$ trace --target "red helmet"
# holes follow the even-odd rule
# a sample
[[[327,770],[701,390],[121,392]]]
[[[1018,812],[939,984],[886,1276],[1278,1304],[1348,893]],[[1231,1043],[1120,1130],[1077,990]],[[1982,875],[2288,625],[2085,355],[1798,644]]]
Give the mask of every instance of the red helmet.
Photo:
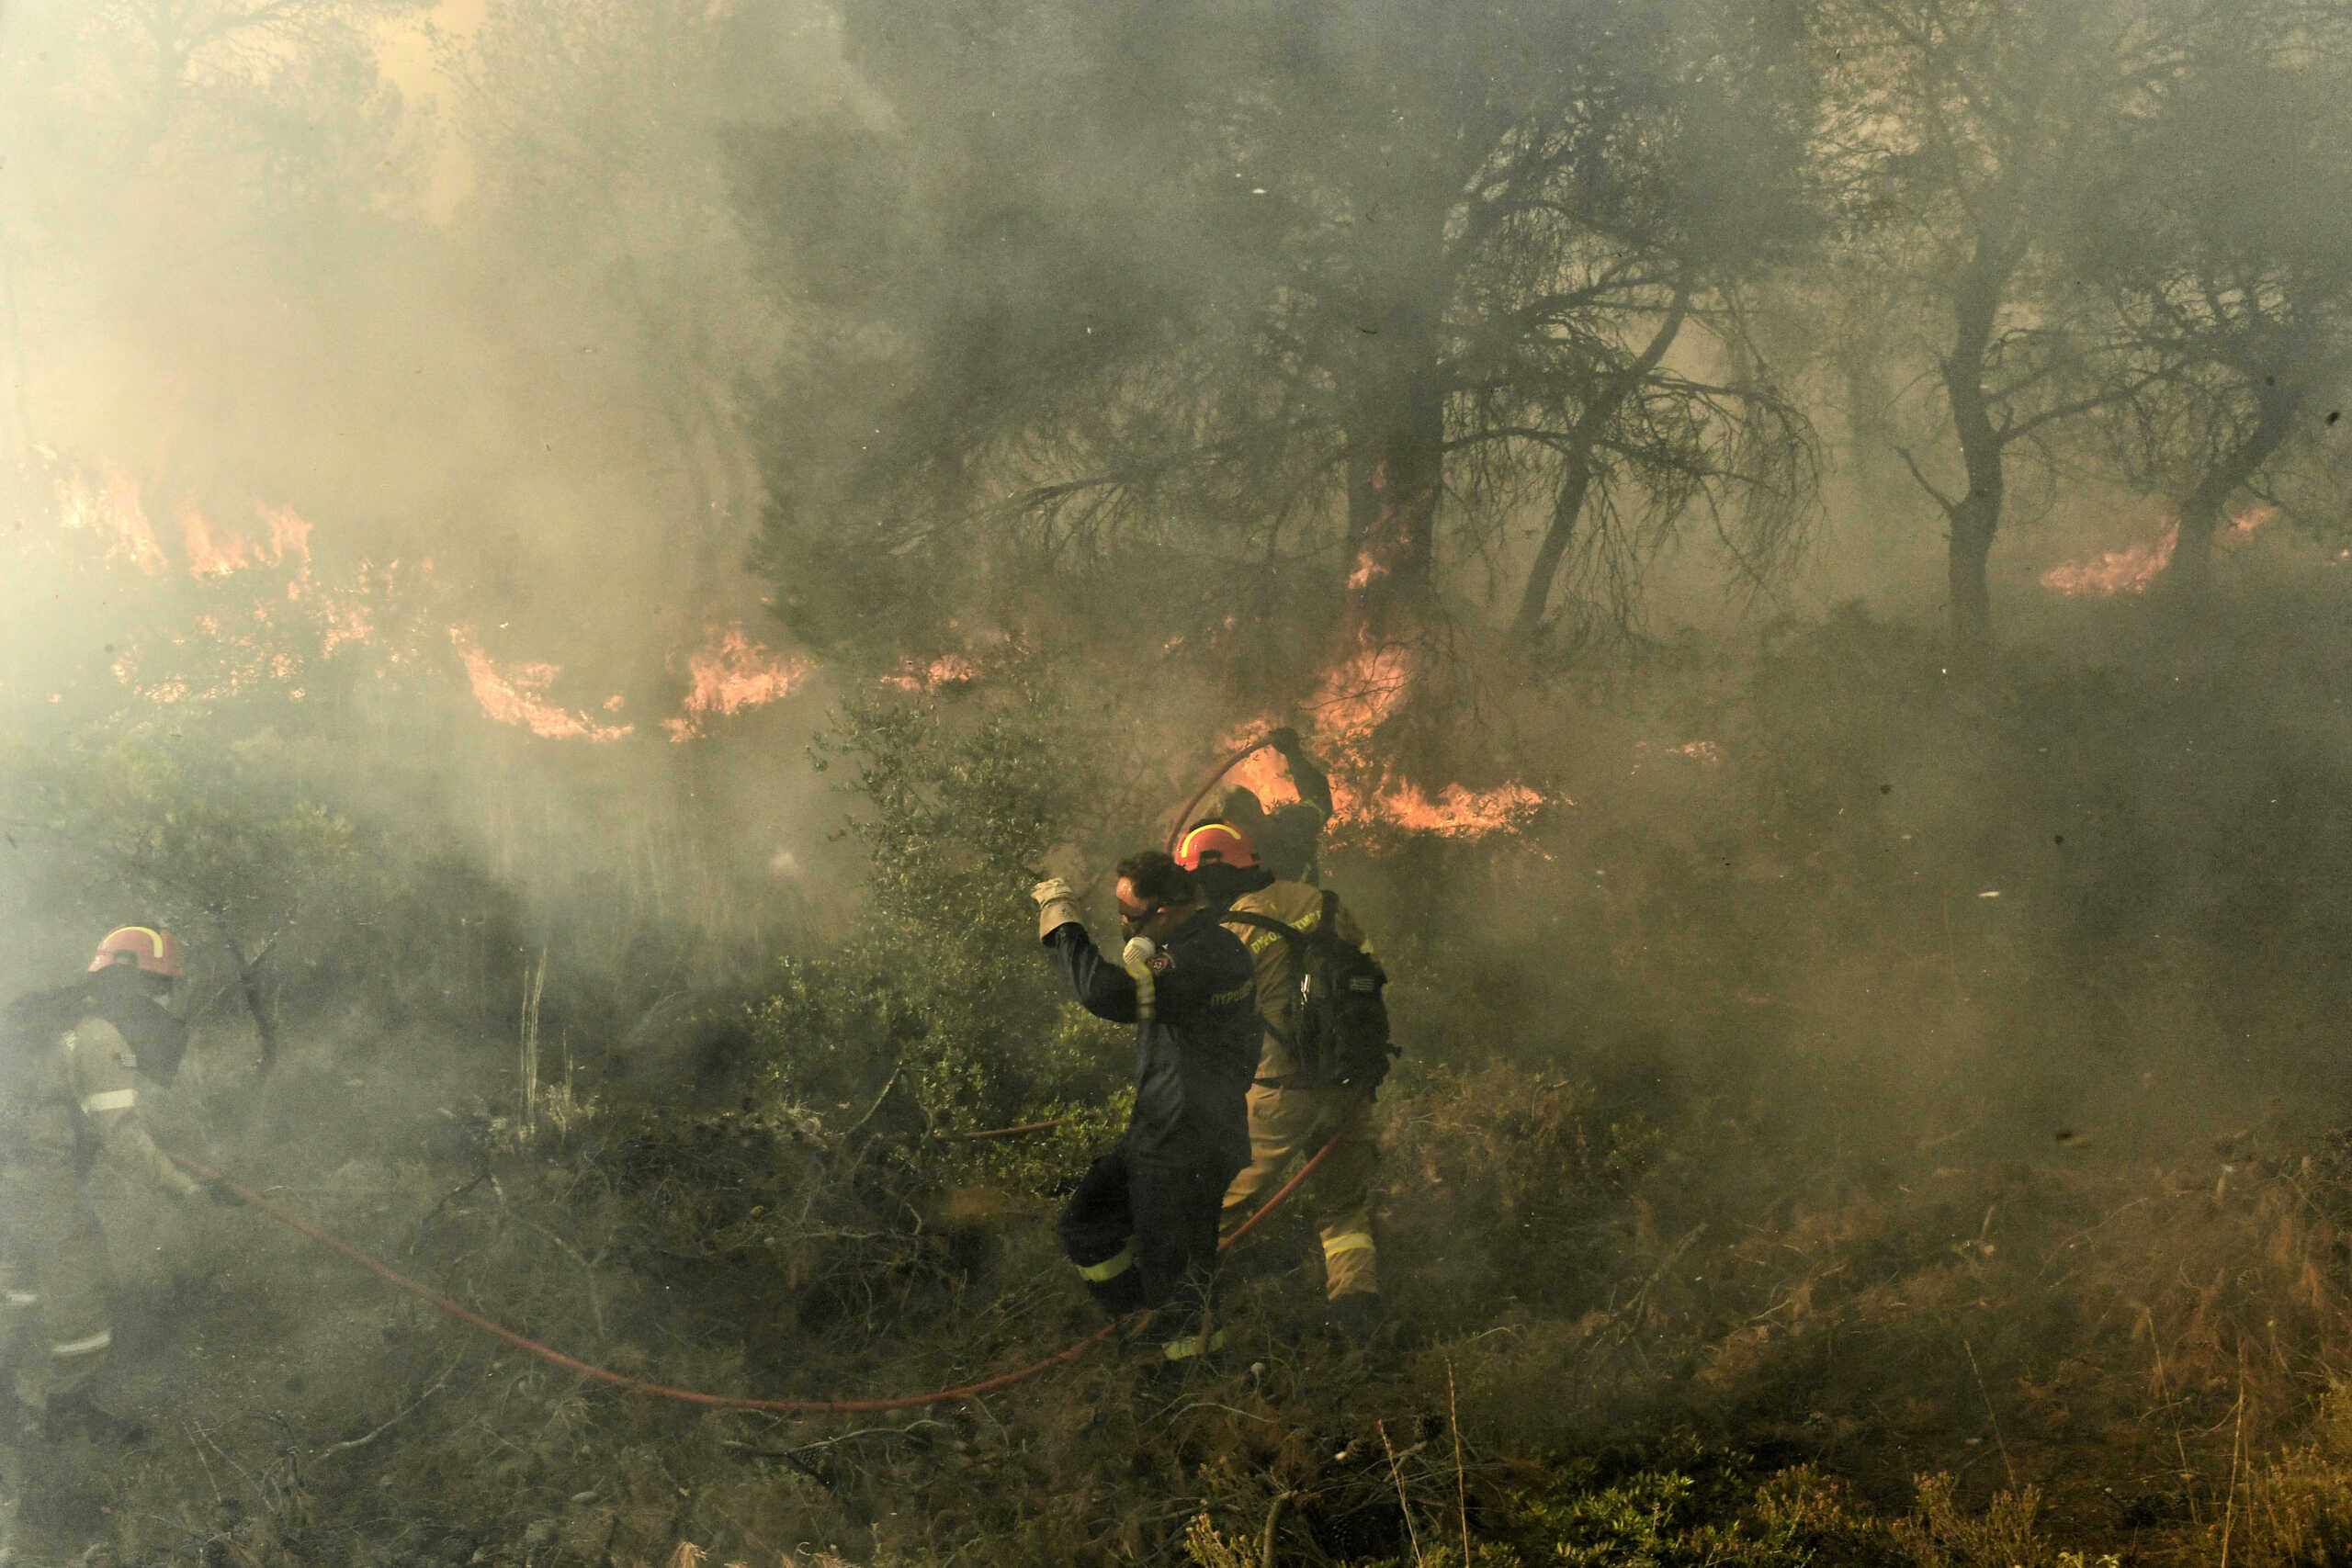
[[[102,939],[87,969],[95,974],[119,964],[134,963],[140,971],[178,980],[183,973],[179,946],[173,935],[158,927],[129,926],[114,929]]]
[[[1222,822],[1210,822],[1194,827],[1181,839],[1175,858],[1185,870],[1197,872],[1204,864],[1221,864],[1240,869],[1255,869],[1259,863],[1254,849],[1245,831]]]

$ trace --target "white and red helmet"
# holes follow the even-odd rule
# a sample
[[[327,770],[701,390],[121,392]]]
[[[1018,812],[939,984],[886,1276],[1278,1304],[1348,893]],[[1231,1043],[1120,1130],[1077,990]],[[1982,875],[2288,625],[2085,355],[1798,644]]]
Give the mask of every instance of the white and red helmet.
[[[100,942],[87,970],[95,974],[119,964],[134,964],[140,971],[176,981],[183,974],[179,945],[172,934],[157,926],[122,926],[108,932]]]

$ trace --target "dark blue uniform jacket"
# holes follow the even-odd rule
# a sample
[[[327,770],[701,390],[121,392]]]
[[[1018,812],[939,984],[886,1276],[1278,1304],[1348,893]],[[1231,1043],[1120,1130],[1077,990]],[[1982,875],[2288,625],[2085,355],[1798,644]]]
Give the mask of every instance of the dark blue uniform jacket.
[[[1250,1160],[1247,1096],[1256,1068],[1263,1029],[1255,1008],[1253,961],[1240,942],[1205,911],[1169,935],[1156,964],[1154,1020],[1139,1031],[1134,1111],[1124,1142],[1132,1160],[1157,1165],[1223,1165],[1237,1170]],[[1046,940],[1084,1008],[1100,1018],[1131,1023],[1137,1016],[1136,982],[1116,959],[1097,950],[1082,925],[1073,921],[1057,928]]]

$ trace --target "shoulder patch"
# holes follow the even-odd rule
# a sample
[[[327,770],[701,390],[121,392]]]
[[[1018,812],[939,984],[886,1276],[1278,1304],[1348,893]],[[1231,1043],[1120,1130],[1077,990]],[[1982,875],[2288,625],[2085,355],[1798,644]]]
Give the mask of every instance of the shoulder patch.
[[[127,1070],[136,1071],[139,1064],[136,1054],[127,1049],[116,1054],[115,1059],[118,1066]]]
[[[1146,967],[1156,976],[1166,976],[1175,965],[1174,955],[1165,949],[1160,949],[1146,961]]]

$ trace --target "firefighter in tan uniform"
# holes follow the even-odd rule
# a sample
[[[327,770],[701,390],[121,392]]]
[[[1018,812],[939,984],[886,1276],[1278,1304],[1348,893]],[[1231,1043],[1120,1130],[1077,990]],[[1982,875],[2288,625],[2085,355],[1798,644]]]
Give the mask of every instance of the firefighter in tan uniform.
[[[1275,931],[1229,920],[1227,925],[1250,949],[1255,966],[1259,1013],[1265,1024],[1260,1063],[1248,1101],[1251,1157],[1223,1197],[1223,1226],[1228,1232],[1244,1219],[1292,1158],[1332,1145],[1304,1192],[1320,1233],[1329,1322],[1351,1340],[1366,1337],[1381,1321],[1376,1248],[1371,1216],[1379,1158],[1369,1089],[1331,1086],[1306,1074],[1283,1041],[1293,1034],[1298,1001],[1292,944]],[[1183,834],[1177,857],[1227,914],[1252,914],[1306,932],[1318,926],[1329,897],[1336,933],[1344,942],[1368,950],[1363,931],[1349,911],[1323,891],[1300,882],[1281,880],[1260,865],[1247,833],[1227,824],[1208,822]]]
[[[124,927],[103,939],[83,983],[22,999],[10,1010],[11,1051],[26,1054],[8,1066],[9,1087],[0,1133],[0,1236],[7,1274],[4,1301],[17,1354],[16,1392],[46,1438],[137,1442],[141,1429],[96,1405],[92,1386],[112,1342],[104,1235],[85,1181],[100,1152],[173,1195],[186,1199],[207,1189],[171,1163],[151,1138],[139,1110],[141,1077],[169,1083],[185,1048],[187,1026],[163,1004],[182,973],[177,944],[169,933],[154,927]]]

